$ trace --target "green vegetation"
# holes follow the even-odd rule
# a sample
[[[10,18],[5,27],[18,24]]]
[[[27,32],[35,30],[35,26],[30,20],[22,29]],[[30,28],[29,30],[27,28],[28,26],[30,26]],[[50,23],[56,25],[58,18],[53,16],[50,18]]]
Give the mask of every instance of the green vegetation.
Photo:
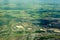
[[[31,33],[34,33],[34,31],[36,32],[40,33],[45,31],[36,31],[35,30],[39,29],[37,27],[36,25],[35,27],[34,23],[33,25],[31,20],[34,20],[42,18],[51,17],[56,17],[52,15],[58,15],[56,14],[60,12],[51,12],[53,13],[49,12],[39,12],[38,14],[38,11],[34,10],[29,11],[31,10],[27,11],[29,10],[0,10],[0,38],[3,38],[5,40],[9,40],[9,38],[13,36],[14,37],[22,36],[23,35],[27,35],[28,37],[28,34],[31,35]],[[41,37],[41,39],[54,38],[59,38],[59,36],[45,36],[47,37],[43,36],[45,37]],[[21,32],[21,29],[16,28],[16,25],[21,25],[25,28],[24,29],[23,28]],[[33,29],[33,31],[31,30],[29,29],[28,31],[28,28],[31,28]],[[19,24],[19,22],[20,22],[20,23]],[[7,38],[6,39],[6,37],[7,37]]]

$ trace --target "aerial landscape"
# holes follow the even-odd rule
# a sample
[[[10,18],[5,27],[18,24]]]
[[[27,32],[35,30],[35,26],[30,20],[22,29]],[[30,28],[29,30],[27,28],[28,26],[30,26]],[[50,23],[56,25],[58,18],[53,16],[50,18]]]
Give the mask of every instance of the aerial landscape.
[[[0,40],[60,40],[60,1],[59,3],[60,0],[0,0]]]

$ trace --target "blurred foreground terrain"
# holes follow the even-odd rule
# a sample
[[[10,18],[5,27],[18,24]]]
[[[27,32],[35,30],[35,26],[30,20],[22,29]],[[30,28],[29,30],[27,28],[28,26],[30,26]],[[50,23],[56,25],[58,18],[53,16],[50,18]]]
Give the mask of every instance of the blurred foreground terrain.
[[[60,40],[60,5],[56,4],[37,4],[27,5],[29,4],[25,5],[26,4],[23,5],[18,3],[16,4],[9,4],[5,3],[4,5],[0,3],[1,7],[0,5],[0,40]]]

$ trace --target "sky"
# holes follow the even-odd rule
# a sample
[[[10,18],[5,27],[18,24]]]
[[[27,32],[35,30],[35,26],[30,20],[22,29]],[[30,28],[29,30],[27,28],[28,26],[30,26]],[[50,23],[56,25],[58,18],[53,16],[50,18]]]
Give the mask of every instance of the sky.
[[[26,3],[53,3],[54,4],[55,3],[60,4],[60,0],[10,0],[10,2],[15,2],[15,3],[19,2]]]
[[[28,4],[33,3],[49,3],[56,4],[60,4],[60,0],[8,0],[10,4],[11,3],[30,3]],[[7,2],[5,1],[7,0],[1,0],[0,1],[1,4],[3,1]]]

